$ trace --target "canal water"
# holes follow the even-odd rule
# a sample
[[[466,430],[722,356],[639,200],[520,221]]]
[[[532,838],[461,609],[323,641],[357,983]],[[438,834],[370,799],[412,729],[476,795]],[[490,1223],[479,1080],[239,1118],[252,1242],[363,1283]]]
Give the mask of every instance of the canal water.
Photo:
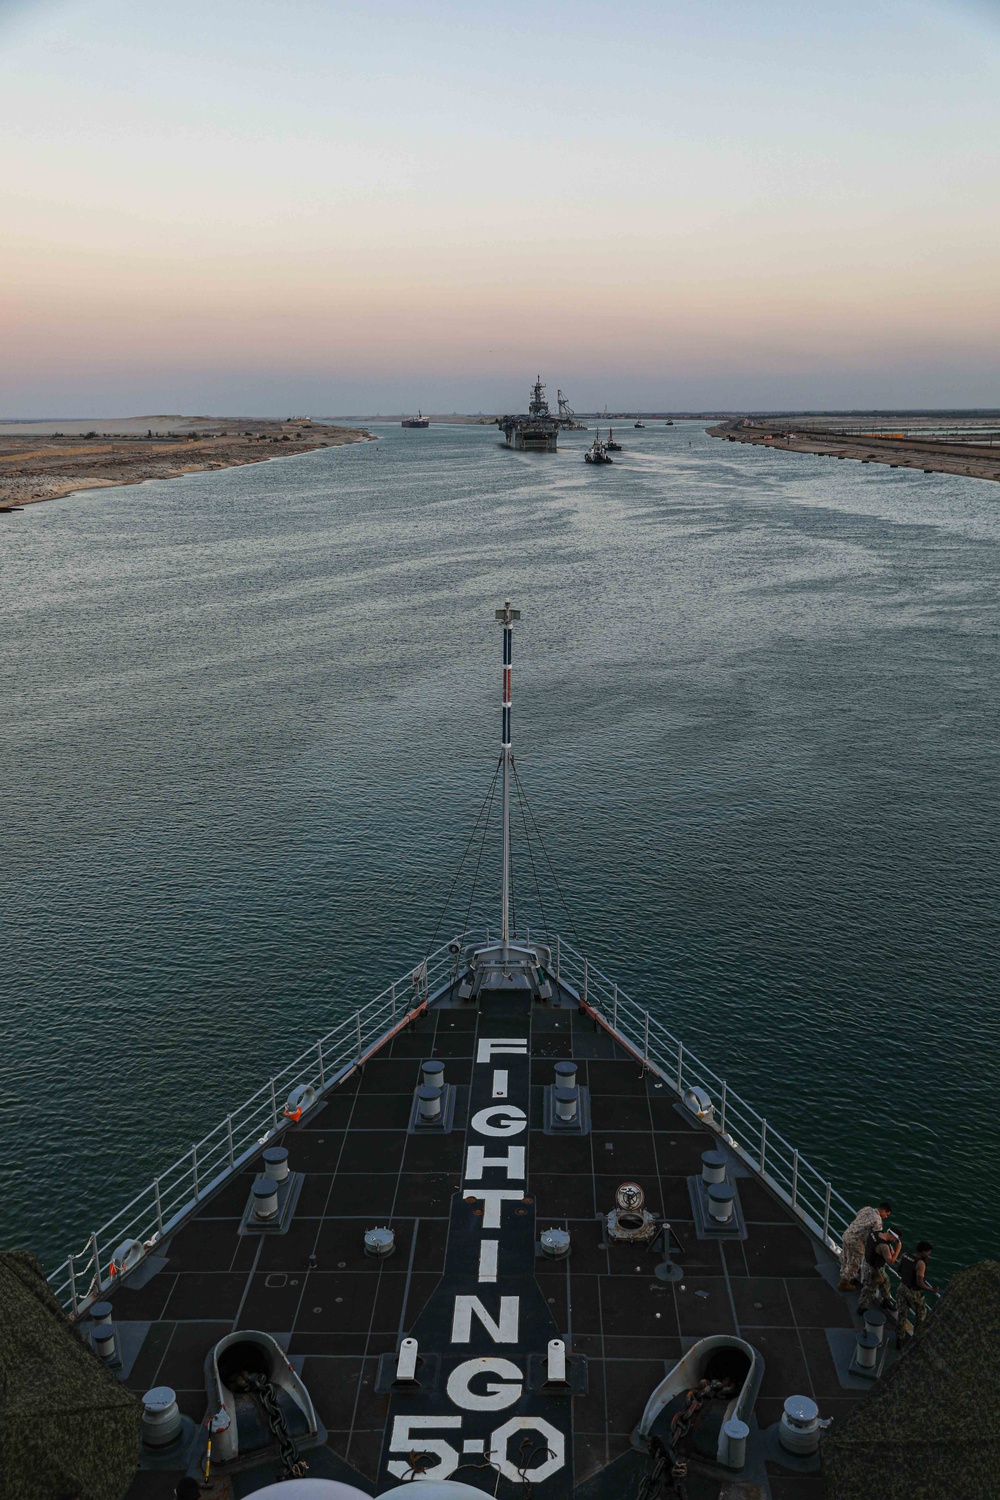
[[[517,763],[570,914],[545,881],[546,916],[708,1060],[854,1202],[893,1197],[904,1236],[938,1243],[943,1272],[997,1249],[1000,1209],[989,1190],[998,1088],[998,756],[1000,489],[983,482],[869,467],[722,443],[688,423],[618,431],[624,450],[609,469],[581,462],[590,434],[564,434],[558,456],[512,454],[489,427],[376,428],[380,442],[50,502],[4,519],[0,531],[0,734],[3,743],[0,1063],[2,1239],[59,1258],[300,1049],[422,956],[435,929],[450,937],[470,909],[465,882],[442,919],[452,877],[496,763],[499,735],[498,605],[509,596],[523,612],[515,637],[514,741]],[[489,840],[471,920],[497,921],[500,852]],[[518,920],[542,925],[523,848],[514,849]]]

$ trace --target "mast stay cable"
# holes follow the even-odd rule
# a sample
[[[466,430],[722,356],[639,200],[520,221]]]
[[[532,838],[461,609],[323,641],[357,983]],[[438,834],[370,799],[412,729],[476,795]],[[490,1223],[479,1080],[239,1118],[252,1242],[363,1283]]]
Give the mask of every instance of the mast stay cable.
[[[437,938],[446,916],[483,816],[486,810],[486,823],[483,830],[484,841],[496,786],[502,761],[498,761],[493,777],[485,795],[460,861],[428,947],[427,957],[433,952]],[[463,934],[468,928],[468,913]],[[481,863],[482,848],[481,844],[479,858]],[[473,894],[475,887],[475,877],[473,883]],[[476,877],[479,867],[477,862]],[[472,898],[470,894],[470,911]]]
[[[578,948],[582,948],[582,944],[573,922],[571,914],[548,853],[545,843],[515,767],[512,766],[514,781],[529,817],[550,874],[564,911],[571,931]]]
[[[477,861],[470,893],[463,933],[468,931],[468,925],[483,855],[494,798],[496,786],[503,760],[501,756],[492,780],[489,793],[489,802],[484,823]]]
[[[549,934],[544,902],[538,877],[525,814],[525,799],[512,757],[512,767],[515,789],[524,830],[526,847],[539,905],[546,945],[549,943]]]

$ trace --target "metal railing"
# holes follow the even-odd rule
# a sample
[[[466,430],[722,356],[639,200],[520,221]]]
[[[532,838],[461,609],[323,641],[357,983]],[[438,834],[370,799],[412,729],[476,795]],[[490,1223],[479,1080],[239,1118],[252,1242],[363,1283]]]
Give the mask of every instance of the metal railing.
[[[76,1316],[113,1284],[112,1260],[124,1244],[137,1241],[147,1253],[184,1223],[204,1199],[244,1167],[289,1123],[282,1103],[294,1086],[311,1085],[318,1098],[333,1088],[433,999],[459,972],[453,944],[444,945],[278,1071],[268,1081],[130,1201],[47,1277],[60,1303]],[[691,1086],[704,1090],[712,1102],[712,1117],[702,1118],[832,1253],[856,1210],[776,1129],[651,1013],[630,998],[570,944],[556,936],[551,949],[553,976],[596,1011],[642,1065],[682,1096]],[[482,932],[464,933],[461,945],[481,940]]]
[[[841,1234],[855,1216],[856,1209],[774,1127],[651,1013],[633,1000],[565,940],[558,939],[555,952],[561,982],[572,986],[582,1001],[595,1009],[644,1066],[667,1084],[682,1098],[689,1088],[701,1088],[710,1098],[713,1113],[700,1121],[716,1132],[746,1165],[751,1168],[831,1252],[838,1253]]]
[[[455,955],[444,944],[417,967],[392,983],[369,1003],[341,1021],[288,1064],[274,1073],[267,1082],[130,1200],[118,1213],[90,1234],[83,1247],[71,1254],[47,1277],[54,1294],[66,1309],[76,1315],[112,1285],[120,1268],[110,1269],[122,1245],[137,1241],[146,1254],[182,1224],[209,1195],[245,1166],[290,1123],[283,1107],[289,1092],[298,1085],[312,1086],[319,1098],[381,1046],[395,1029],[411,1019],[455,973]]]

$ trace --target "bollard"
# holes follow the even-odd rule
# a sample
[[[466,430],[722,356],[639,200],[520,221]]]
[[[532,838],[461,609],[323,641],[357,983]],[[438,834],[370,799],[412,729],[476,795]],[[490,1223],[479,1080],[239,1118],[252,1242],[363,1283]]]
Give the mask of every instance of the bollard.
[[[875,1333],[867,1329],[858,1334],[854,1357],[854,1362],[859,1373],[875,1376],[879,1344],[879,1339]]]
[[[271,1178],[265,1175],[261,1175],[255,1179],[251,1190],[254,1201],[254,1219],[261,1222],[267,1222],[276,1218],[278,1214],[277,1189],[277,1183]]]
[[[283,1147],[272,1147],[265,1150],[262,1154],[265,1175],[278,1184],[286,1181],[289,1175],[288,1156],[288,1149]]]
[[[727,1158],[723,1152],[710,1150],[701,1154],[702,1167],[701,1176],[706,1186],[724,1183],[726,1176]]]
[[[419,1119],[424,1123],[436,1123],[441,1119],[442,1103],[442,1090],[435,1086],[424,1085],[417,1089]]]
[[[91,1338],[93,1347],[98,1356],[106,1363],[114,1361],[117,1353],[115,1332],[111,1324],[101,1324],[94,1326],[91,1330]]]
[[[423,1085],[443,1089],[445,1080],[445,1071],[443,1062],[433,1059],[421,1063],[421,1081]]]
[[[708,1188],[709,1210],[710,1217],[716,1225],[723,1226],[730,1224],[733,1216],[733,1201],[735,1197],[735,1188],[725,1183],[714,1183]]]
[[[575,1088],[562,1088],[558,1087],[554,1089],[555,1112],[558,1120],[564,1123],[571,1123],[576,1120],[578,1111],[579,1091]]]
[[[864,1313],[865,1332],[873,1333],[878,1344],[882,1343],[886,1321],[886,1315],[879,1307],[869,1307]]]
[[[560,1060],[555,1063],[554,1068],[556,1086],[561,1088],[572,1089],[576,1087],[578,1070],[576,1062],[569,1060]]]

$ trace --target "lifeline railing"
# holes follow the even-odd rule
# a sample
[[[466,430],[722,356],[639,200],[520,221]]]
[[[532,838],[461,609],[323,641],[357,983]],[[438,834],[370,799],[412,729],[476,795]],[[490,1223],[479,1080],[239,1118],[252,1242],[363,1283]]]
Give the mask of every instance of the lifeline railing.
[[[120,1269],[110,1270],[121,1247],[137,1240],[147,1254],[192,1214],[202,1200],[250,1162],[290,1121],[283,1111],[288,1092],[298,1085],[311,1086],[319,1097],[339,1082],[425,1006],[430,996],[456,973],[455,944],[442,946],[352,1015],[346,1017],[270,1079],[98,1229],[92,1232],[82,1249],[70,1255],[47,1278],[60,1304],[76,1315],[113,1284]]]
[[[570,944],[557,938],[553,950],[554,969],[561,984],[569,983],[582,1001],[596,1011],[627,1045],[643,1066],[673,1088],[682,1099],[691,1087],[705,1091],[711,1102],[711,1112],[699,1113],[700,1121],[718,1134],[729,1146],[833,1253],[838,1253],[838,1242],[857,1210],[775,1128],[650,1012],[630,998]]]
[[[138,1241],[146,1254],[176,1230],[208,1195],[245,1166],[289,1123],[282,1102],[294,1086],[310,1085],[320,1097],[358,1067],[458,975],[462,948],[481,939],[482,932],[470,932],[437,950],[290,1062],[131,1200],[49,1275],[48,1280],[60,1303],[76,1316],[112,1285],[120,1268],[110,1269],[121,1247]],[[570,944],[556,937],[550,951],[552,975],[598,1014],[643,1065],[682,1096],[693,1086],[706,1091],[712,1103],[712,1116],[702,1118],[831,1251],[856,1211],[786,1139],[648,1011],[630,998]]]

